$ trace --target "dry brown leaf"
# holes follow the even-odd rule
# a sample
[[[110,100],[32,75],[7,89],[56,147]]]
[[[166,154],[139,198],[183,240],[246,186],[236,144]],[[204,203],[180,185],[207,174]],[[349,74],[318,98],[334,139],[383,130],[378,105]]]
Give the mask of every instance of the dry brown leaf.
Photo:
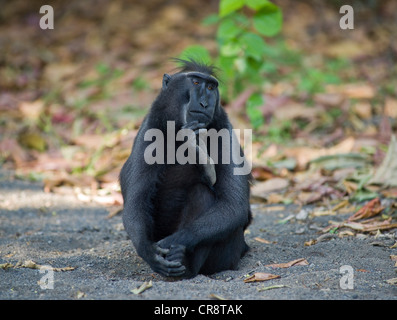
[[[306,105],[294,102],[290,102],[274,110],[274,117],[278,119],[287,120],[292,120],[298,118],[306,119],[308,120],[312,120],[317,117],[317,115],[323,112],[320,108],[315,108],[307,107]]]
[[[282,195],[277,193],[270,193],[266,198],[267,203],[269,204],[273,204],[282,203],[285,199],[286,198]]]
[[[252,282],[266,281],[269,280],[274,279],[282,277],[281,276],[268,273],[258,272],[250,276],[245,279],[244,280],[245,283]]]
[[[332,211],[336,211],[347,206],[349,204],[349,200],[346,199],[340,202],[332,208]]]
[[[332,215],[336,215],[337,213],[333,210],[327,210],[315,209],[312,213],[313,216],[318,216],[316,217],[321,216]]]
[[[97,149],[104,144],[104,139],[103,135],[89,134],[83,134],[74,138],[73,141],[76,145],[84,146],[89,148],[96,149]]]
[[[381,206],[379,198],[374,198],[376,199],[371,200],[354,214],[350,217],[349,216],[348,221],[353,221],[361,219],[368,218],[372,217],[380,213],[384,208],[385,207]]]
[[[350,236],[354,236],[355,234],[355,233],[347,229],[343,230],[342,230],[338,232],[338,237],[343,238],[341,237]]]
[[[2,263],[4,264],[0,264],[0,269],[6,270],[14,267],[14,265],[10,263]]]
[[[376,231],[381,230],[386,230],[390,229],[395,228],[397,227],[397,223],[391,223],[391,218],[388,219],[383,221],[373,221],[364,223],[360,223],[352,221],[350,222],[343,222],[339,224],[337,224],[331,225],[323,229],[322,232],[327,232],[332,229],[334,228],[347,227],[357,231],[366,232]]]
[[[358,183],[357,183],[350,181],[344,180],[342,183],[345,188],[346,192],[349,194],[356,192],[356,191],[358,188]]]
[[[376,171],[374,176],[369,180],[367,184],[376,184],[381,185],[385,187],[397,187],[397,140],[395,135],[391,135],[391,140],[389,144],[387,153],[383,161]]]
[[[390,98],[386,98],[384,109],[384,114],[389,117],[396,119],[397,117],[397,99]]]
[[[389,189],[381,191],[381,193],[384,197],[391,198],[397,198],[397,188],[393,188]]]
[[[66,63],[53,63],[55,62],[47,64],[47,65],[44,70],[43,77],[43,78],[47,80],[48,82],[53,84],[58,82],[65,78],[73,76],[76,71],[81,73],[80,69],[82,67],[76,64]]]
[[[309,264],[306,259],[302,258],[301,258],[299,259],[298,259],[285,263],[274,264],[266,265],[266,267],[279,268],[289,268],[289,267],[298,265],[299,266],[307,265]]]
[[[348,40],[343,40],[327,45],[325,52],[328,55],[335,58],[345,58],[352,59],[361,57],[366,54],[371,54],[376,50],[376,46],[369,40],[363,39],[360,42]]]
[[[253,239],[259,242],[267,244],[271,244],[272,242],[259,237],[256,237]]]
[[[269,206],[265,208],[265,211],[280,211],[285,210],[286,207],[284,206]]]
[[[217,300],[227,300],[227,299],[217,294],[212,293],[208,296],[211,298]]]
[[[266,287],[258,288],[257,287],[257,291],[260,292],[274,289],[287,287],[289,286],[283,285],[275,285]]]
[[[10,158],[10,160],[14,161],[15,165],[19,168],[19,167],[23,167],[27,162],[29,157],[29,155],[26,149],[22,148],[19,144],[15,139],[10,139],[4,138],[6,139],[0,140],[0,157],[4,159]]]
[[[297,159],[298,169],[305,169],[307,164],[311,161],[322,156],[341,154],[350,153],[353,149],[355,143],[355,139],[353,137],[349,137],[344,140],[338,144],[330,148],[325,148],[319,149],[307,147],[294,147],[284,150],[284,156],[294,158]]]
[[[258,167],[253,167],[251,173],[254,179],[258,181],[262,181],[270,179],[275,177],[275,176],[271,169],[262,166]]]
[[[352,107],[353,112],[358,115],[361,119],[370,119],[372,116],[372,107],[370,103],[368,102],[359,102]]]
[[[52,267],[48,265],[41,265],[31,260],[26,260],[22,262],[18,262],[14,265],[10,264],[7,264],[7,268],[28,268],[33,269],[50,268],[54,271],[56,272],[71,271],[75,269],[75,267],[62,267],[60,268]]]
[[[251,192],[253,196],[266,198],[266,195],[271,192],[273,192],[277,190],[281,190],[287,188],[289,185],[289,180],[281,178],[273,178],[262,182],[257,183],[251,188]]]
[[[375,91],[374,87],[368,84],[362,83],[364,84],[354,83],[353,84],[335,85],[330,85],[326,86],[326,92],[331,93],[339,93],[343,95],[348,98],[365,99],[370,99],[374,97],[375,95]]]
[[[109,213],[106,218],[107,219],[113,218],[115,216],[122,212],[123,208],[118,206],[113,208],[108,208]]]
[[[314,101],[319,104],[327,106],[335,107],[340,106],[341,103],[343,102],[344,98],[341,94],[335,93],[318,93],[314,95]]]
[[[30,102],[24,101],[19,104],[19,109],[22,114],[24,119],[28,119],[32,121],[36,121],[37,120],[44,109],[44,102],[41,100],[35,100],[37,101]]]
[[[317,242],[317,240],[313,239],[310,240],[305,242],[304,241],[304,246],[311,246],[316,244]]]

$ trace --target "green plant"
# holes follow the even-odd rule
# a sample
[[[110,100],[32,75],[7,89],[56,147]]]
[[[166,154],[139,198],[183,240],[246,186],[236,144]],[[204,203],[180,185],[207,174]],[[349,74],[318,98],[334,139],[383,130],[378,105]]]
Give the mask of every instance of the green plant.
[[[181,58],[190,57],[206,62],[212,62],[222,70],[221,79],[227,79],[220,88],[222,97],[226,102],[231,100],[248,87],[257,88],[247,102],[247,113],[254,128],[260,127],[263,123],[263,118],[258,107],[264,104],[263,97],[258,93],[265,82],[265,73],[274,71],[276,66],[265,59],[267,55],[272,53],[263,37],[271,37],[280,32],[282,24],[282,13],[279,7],[267,0],[220,0],[218,14],[207,17],[202,23],[207,24],[217,24],[216,40],[218,45],[217,57],[213,61],[207,49],[202,46],[197,45],[186,48],[180,56]]]

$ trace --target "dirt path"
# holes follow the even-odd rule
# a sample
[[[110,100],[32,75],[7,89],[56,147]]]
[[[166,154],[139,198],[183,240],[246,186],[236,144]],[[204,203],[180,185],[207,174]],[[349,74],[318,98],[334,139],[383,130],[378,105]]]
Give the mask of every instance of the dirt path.
[[[305,242],[319,237],[318,229],[328,225],[329,216],[309,218],[303,220],[291,219],[283,223],[279,222],[292,214],[296,214],[294,206],[283,210],[270,209],[259,205],[253,206],[254,220],[246,236],[251,250],[242,260],[238,270],[222,272],[209,277],[201,275],[189,280],[169,280],[152,273],[148,266],[136,254],[123,228],[120,215],[107,219],[108,211],[102,207],[84,204],[71,195],[45,194],[40,184],[12,179],[10,172],[0,172],[0,263],[3,267],[0,271],[0,299],[199,299],[221,298],[230,299],[393,299],[397,299],[397,285],[389,284],[387,280],[397,277],[395,263],[389,256],[397,254],[397,248],[390,248],[396,241],[396,230],[388,231],[377,237],[349,237],[341,238],[329,235],[313,246],[304,246]],[[281,277],[270,281],[244,283],[245,275],[263,272],[275,274]],[[56,268],[72,267],[73,270],[51,272],[19,266],[29,260]],[[289,262],[303,257],[309,264],[285,268],[273,268],[265,265]],[[344,288],[349,282],[344,281],[341,266],[347,266],[351,273],[352,289]],[[139,294],[133,294],[133,290],[151,280],[153,286]],[[331,220],[343,220],[347,216],[333,216]],[[254,239],[258,237],[271,242],[267,244]],[[271,286],[273,290],[262,290]],[[47,281],[53,276],[53,282]]]

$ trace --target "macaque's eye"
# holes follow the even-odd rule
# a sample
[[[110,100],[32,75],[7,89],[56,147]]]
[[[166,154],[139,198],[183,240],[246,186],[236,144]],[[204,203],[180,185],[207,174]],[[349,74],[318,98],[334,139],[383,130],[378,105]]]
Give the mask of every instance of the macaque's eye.
[[[209,84],[207,88],[209,89],[207,90],[213,90],[214,88],[214,86],[210,84],[210,86]]]
[[[193,80],[193,84],[196,85],[200,84],[199,83],[197,80]]]

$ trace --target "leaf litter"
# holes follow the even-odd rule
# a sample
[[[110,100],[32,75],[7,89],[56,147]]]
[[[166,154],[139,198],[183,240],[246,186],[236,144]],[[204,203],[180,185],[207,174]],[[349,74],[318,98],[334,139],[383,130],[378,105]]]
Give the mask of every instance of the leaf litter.
[[[41,265],[31,260],[26,260],[22,262],[18,262],[15,264],[8,263],[0,264],[0,268],[6,270],[6,269],[15,268],[25,268],[34,269],[49,268],[54,271],[56,272],[60,272],[71,271],[75,270],[75,267],[54,267],[47,265]]]

